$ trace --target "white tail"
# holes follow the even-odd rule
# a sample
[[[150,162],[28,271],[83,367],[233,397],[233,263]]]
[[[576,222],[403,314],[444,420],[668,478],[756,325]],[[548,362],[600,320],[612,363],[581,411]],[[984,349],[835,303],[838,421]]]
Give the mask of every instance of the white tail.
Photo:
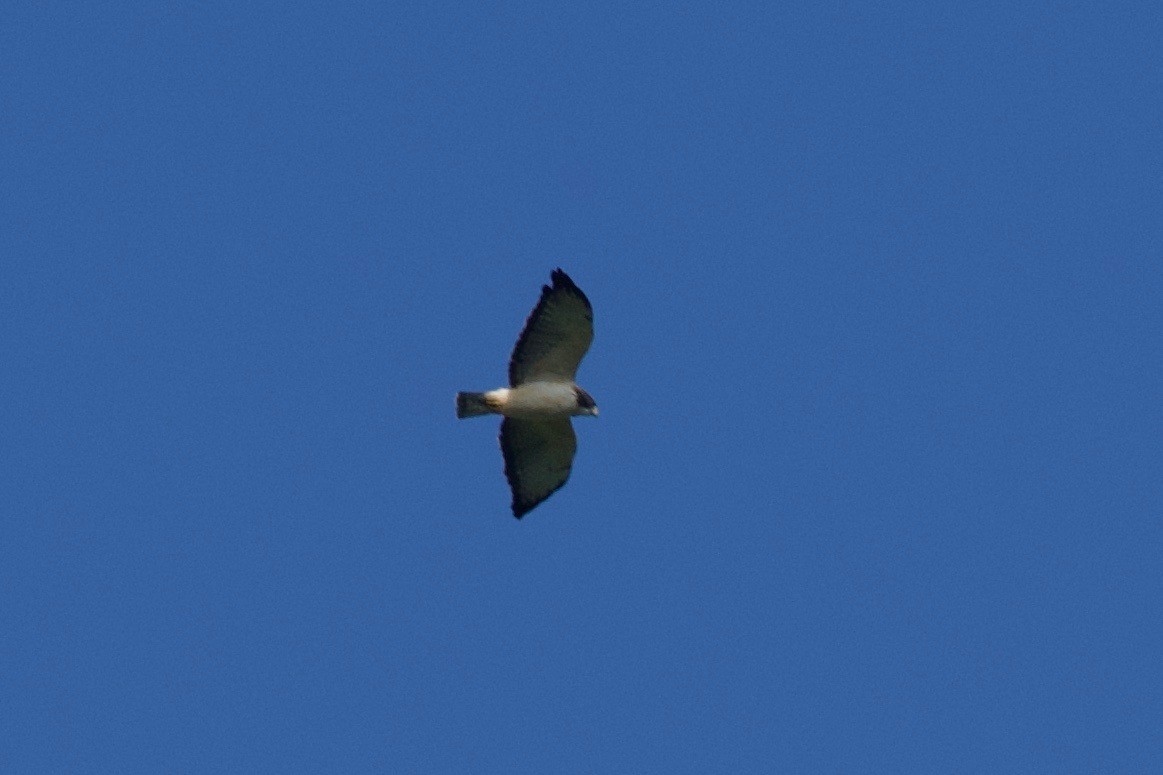
[[[484,393],[458,392],[456,398],[456,414],[458,418],[464,418],[477,416],[494,413],[495,410],[490,407],[487,402]]]

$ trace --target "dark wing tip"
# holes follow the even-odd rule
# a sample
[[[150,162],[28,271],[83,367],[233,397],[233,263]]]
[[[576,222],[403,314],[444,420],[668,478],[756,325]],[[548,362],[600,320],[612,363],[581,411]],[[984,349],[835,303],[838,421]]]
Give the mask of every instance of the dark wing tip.
[[[587,310],[592,314],[592,306],[584,293],[561,268],[557,268],[550,273],[554,291],[560,290],[574,294],[584,303]],[[543,290],[547,292],[550,290],[546,285]]]
[[[513,516],[519,520],[525,515],[541,504],[563,487],[568,480],[568,476],[567,479],[542,496],[536,499],[526,500],[521,500],[514,492],[511,507]]]

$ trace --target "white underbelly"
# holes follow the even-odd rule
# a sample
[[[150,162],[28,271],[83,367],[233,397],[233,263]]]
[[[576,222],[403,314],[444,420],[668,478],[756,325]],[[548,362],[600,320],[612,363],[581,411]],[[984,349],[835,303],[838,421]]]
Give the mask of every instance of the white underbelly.
[[[507,416],[521,418],[558,417],[571,415],[577,404],[577,399],[572,385],[568,383],[552,382],[531,382],[509,390],[502,414]]]

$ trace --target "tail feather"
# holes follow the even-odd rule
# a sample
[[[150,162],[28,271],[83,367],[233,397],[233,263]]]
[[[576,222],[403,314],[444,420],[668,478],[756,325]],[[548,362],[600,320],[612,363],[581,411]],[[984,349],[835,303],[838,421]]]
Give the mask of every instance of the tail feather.
[[[485,393],[462,392],[458,392],[456,398],[456,414],[458,418],[463,418],[472,417],[494,413],[495,410],[489,406],[485,399]]]

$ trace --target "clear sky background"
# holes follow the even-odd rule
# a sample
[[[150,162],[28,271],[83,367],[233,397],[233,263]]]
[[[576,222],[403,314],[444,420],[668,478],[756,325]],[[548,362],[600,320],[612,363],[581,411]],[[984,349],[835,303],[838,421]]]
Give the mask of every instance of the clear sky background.
[[[1163,772],[1163,14],[1158,3],[1007,3],[680,3],[28,4],[7,8],[0,26],[0,765],[4,773],[577,772]],[[568,271],[595,305],[596,340],[578,375],[603,412],[577,421],[579,449],[570,484],[520,522],[510,517],[494,418],[455,420],[454,391],[503,385],[511,345],[555,266]]]

